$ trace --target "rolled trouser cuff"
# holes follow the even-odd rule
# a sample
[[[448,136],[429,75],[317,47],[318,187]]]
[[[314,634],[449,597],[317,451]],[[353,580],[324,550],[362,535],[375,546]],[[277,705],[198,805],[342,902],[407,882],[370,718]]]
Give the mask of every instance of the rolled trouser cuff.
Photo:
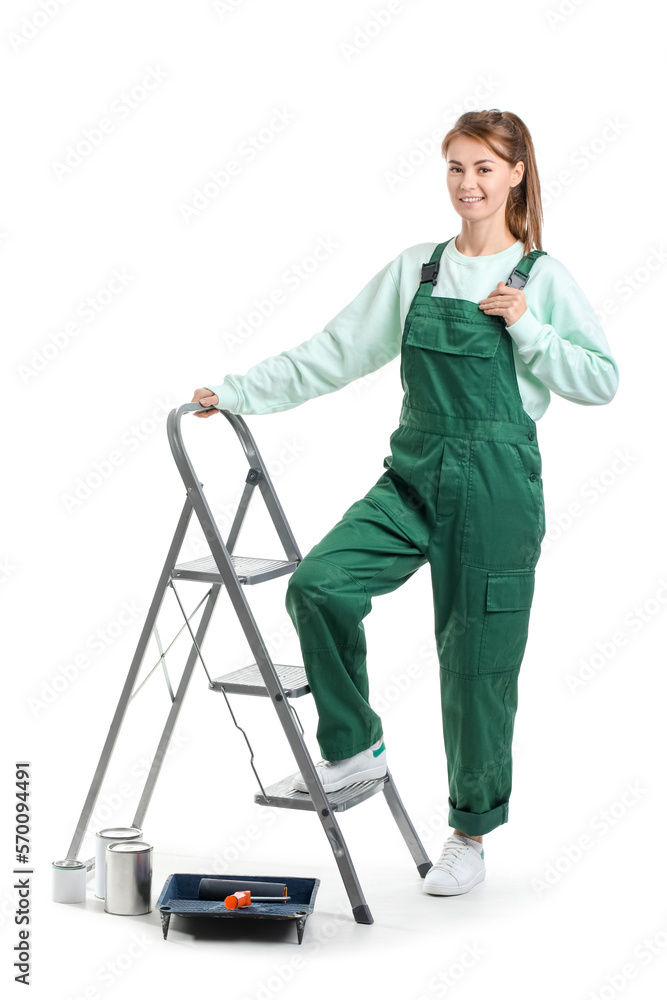
[[[449,823],[452,828],[458,829],[471,836],[482,836],[508,821],[508,801],[491,810],[481,813],[474,813],[461,810],[455,808],[450,797],[449,800]]]

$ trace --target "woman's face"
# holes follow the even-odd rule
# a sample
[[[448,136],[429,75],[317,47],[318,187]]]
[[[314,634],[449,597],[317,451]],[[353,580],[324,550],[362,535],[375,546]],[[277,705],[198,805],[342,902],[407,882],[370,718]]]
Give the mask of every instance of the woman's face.
[[[522,180],[524,166],[522,161],[513,167],[478,140],[467,136],[457,136],[449,145],[446,158],[448,190],[455,210],[463,219],[471,222],[485,219],[496,213],[501,213],[503,218],[508,191]]]

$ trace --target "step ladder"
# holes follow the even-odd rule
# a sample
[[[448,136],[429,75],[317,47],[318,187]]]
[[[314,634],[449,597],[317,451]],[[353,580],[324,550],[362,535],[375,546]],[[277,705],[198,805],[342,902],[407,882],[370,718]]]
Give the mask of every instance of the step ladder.
[[[107,737],[66,858],[77,859],[152,633],[156,636],[162,662],[172,703],[132,824],[141,829],[196,662],[201,660],[212,690],[223,694],[235,725],[242,731],[250,751],[250,762],[260,788],[253,801],[271,807],[316,811],[329,841],[352,907],[354,920],[367,925],[373,921],[336,816],[381,791],[422,878],[432,865],[400,798],[389,770],[383,778],[359,782],[329,794],[325,792],[303,738],[303,729],[291,701],[310,693],[304,666],[273,664],[246,598],[243,588],[294,572],[302,558],[253,437],[242,417],[224,409],[220,411],[235,430],[250,465],[245,484],[228,538],[225,544],[183,442],[181,420],[186,412],[203,409],[198,402],[185,404],[169,412],[167,433],[172,453],[186,488],[186,498]],[[271,699],[309,792],[298,792],[291,787],[293,774],[265,788],[254,766],[254,754],[247,735],[237,721],[227,695],[257,696]],[[218,598],[223,586],[227,592],[256,662],[226,675],[212,679],[200,651]],[[170,686],[156,624],[167,588],[173,590],[193,641],[175,695]],[[285,551],[285,560],[235,556],[233,550],[250,502],[258,487]],[[177,562],[193,511],[196,515],[211,551],[209,555],[182,563]],[[188,618],[175,586],[183,580],[210,583],[210,589]],[[205,606],[195,632],[189,621],[204,602]],[[94,857],[84,862],[89,870],[95,866]]]

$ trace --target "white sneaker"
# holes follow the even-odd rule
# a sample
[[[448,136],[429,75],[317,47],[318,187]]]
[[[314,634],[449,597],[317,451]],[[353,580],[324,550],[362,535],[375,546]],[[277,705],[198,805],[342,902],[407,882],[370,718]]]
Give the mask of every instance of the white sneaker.
[[[484,851],[480,853],[466,841],[464,837],[458,834],[452,834],[446,840],[439,860],[431,867],[424,880],[423,889],[426,893],[440,895],[453,895],[465,893],[485,878]]]
[[[386,751],[382,736],[377,742],[367,749],[349,758],[331,762],[323,760],[316,764],[316,769],[324,788],[325,792],[334,792],[348,785],[385,776],[387,768],[386,763]],[[302,776],[298,774],[293,778],[292,787],[300,792],[308,792],[307,786]]]

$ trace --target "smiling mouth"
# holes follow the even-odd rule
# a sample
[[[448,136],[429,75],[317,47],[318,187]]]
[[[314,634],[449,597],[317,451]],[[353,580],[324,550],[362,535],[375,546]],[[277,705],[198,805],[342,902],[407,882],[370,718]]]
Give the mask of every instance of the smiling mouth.
[[[479,197],[471,198],[463,197],[458,200],[460,200],[465,203],[475,203],[479,201],[483,200],[483,197]]]

